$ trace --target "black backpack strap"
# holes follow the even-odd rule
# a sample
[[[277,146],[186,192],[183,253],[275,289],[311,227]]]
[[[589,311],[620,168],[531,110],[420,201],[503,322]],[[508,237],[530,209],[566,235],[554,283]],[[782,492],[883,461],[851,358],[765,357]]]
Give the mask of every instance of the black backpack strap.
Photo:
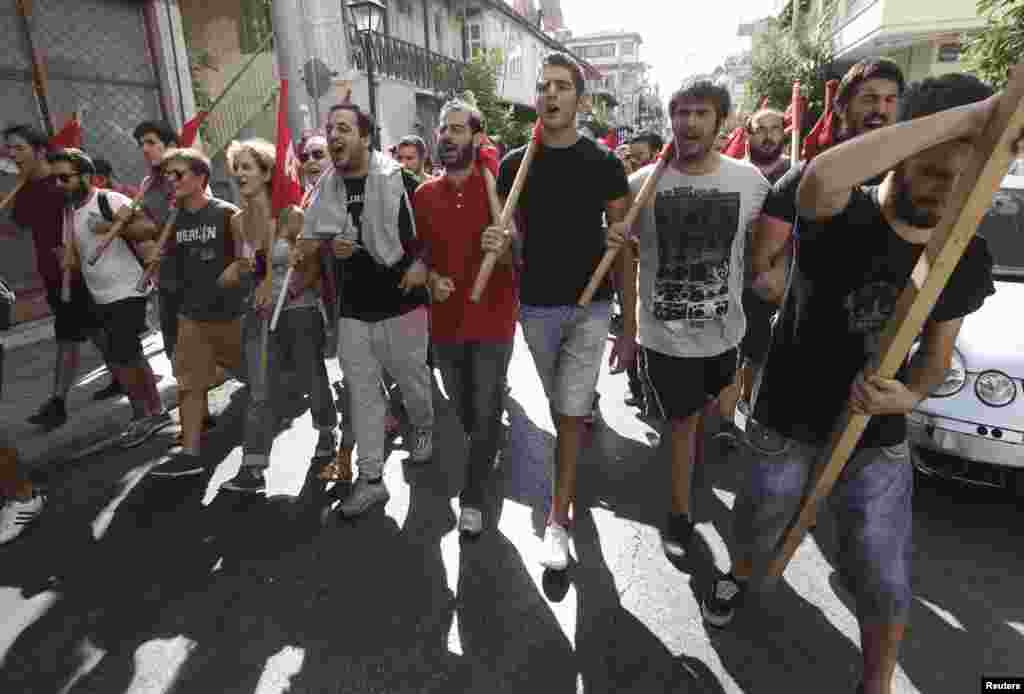
[[[108,222],[114,222],[114,215],[109,202],[109,199],[104,191],[98,191],[97,198],[98,206],[102,216]]]

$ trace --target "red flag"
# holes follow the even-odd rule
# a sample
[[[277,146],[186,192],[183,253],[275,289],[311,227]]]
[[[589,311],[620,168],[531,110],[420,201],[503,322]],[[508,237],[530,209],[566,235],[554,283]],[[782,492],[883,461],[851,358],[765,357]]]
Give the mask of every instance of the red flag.
[[[272,200],[272,213],[275,219],[282,209],[290,205],[299,205],[304,197],[300,181],[300,163],[294,149],[287,118],[288,104],[288,79],[282,79],[279,97],[279,108],[277,126],[277,138],[276,163],[273,181]]]
[[[806,162],[832,145],[835,139],[833,104],[839,81],[833,79],[826,82],[826,88],[824,109],[822,114],[809,133],[803,144],[802,157]]]
[[[745,127],[736,127],[732,132],[721,150],[722,154],[735,159],[744,159],[747,154],[747,133]]]
[[[180,147],[192,147],[198,134],[200,126],[208,115],[207,111],[199,111],[195,116],[184,124],[179,139]]]
[[[51,148],[81,148],[82,144],[82,128],[77,113],[73,113],[71,117],[64,125],[59,132],[49,139],[49,144]]]

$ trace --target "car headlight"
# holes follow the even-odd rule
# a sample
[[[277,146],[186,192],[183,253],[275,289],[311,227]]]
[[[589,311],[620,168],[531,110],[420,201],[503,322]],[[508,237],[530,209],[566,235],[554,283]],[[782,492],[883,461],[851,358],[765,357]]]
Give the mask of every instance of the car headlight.
[[[1007,375],[998,371],[990,370],[982,373],[978,376],[975,386],[975,391],[979,399],[986,404],[995,407],[1002,407],[1011,403],[1016,398],[1016,386],[1013,380]]]
[[[957,350],[954,350],[951,360],[950,368],[947,370],[944,381],[930,393],[931,397],[949,397],[961,391],[966,383],[966,368],[962,358]]]

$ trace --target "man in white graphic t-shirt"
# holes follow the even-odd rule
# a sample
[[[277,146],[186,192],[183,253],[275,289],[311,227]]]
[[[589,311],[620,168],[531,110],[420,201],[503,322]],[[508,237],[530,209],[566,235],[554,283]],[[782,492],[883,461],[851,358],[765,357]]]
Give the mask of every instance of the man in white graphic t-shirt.
[[[714,147],[716,134],[731,108],[728,91],[709,82],[699,81],[676,92],[668,104],[673,128],[675,155],[657,185],[654,204],[641,212],[632,231],[639,240],[639,283],[637,324],[625,326],[623,339],[639,341],[641,374],[647,382],[650,395],[649,411],[666,420],[670,434],[672,457],[671,509],[663,534],[664,551],[676,557],[685,555],[694,529],[689,507],[693,464],[701,462],[702,414],[732,380],[737,364],[737,348],[747,328],[742,303],[745,246],[771,185],[753,164],[723,156]],[[651,163],[630,176],[630,187],[635,196],[655,167]]]
[[[145,331],[147,292],[139,292],[137,287],[143,275],[142,267],[134,249],[122,238],[115,239],[95,264],[83,263],[80,259],[93,257],[102,235],[108,232],[112,222],[119,214],[128,219],[131,200],[119,193],[93,188],[90,177],[96,171],[92,160],[80,149],[63,149],[47,155],[51,170],[70,207],[75,265],[81,272],[109,341],[107,359],[109,366],[127,392],[137,414],[118,440],[123,447],[137,447],[153,434],[172,422],[161,402],[152,370],[143,353],[140,335]],[[129,223],[153,225],[141,217]]]

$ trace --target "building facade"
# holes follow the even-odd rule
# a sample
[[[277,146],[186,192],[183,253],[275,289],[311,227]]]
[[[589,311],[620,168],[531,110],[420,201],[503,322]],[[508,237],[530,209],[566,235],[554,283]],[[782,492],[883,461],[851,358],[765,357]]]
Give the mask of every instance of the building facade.
[[[885,56],[897,62],[911,81],[962,70],[961,55],[963,37],[979,31],[984,27],[984,19],[978,14],[975,0],[809,0],[799,5],[806,14],[804,25],[816,21],[827,13],[831,14],[831,35],[838,62],[845,65],[869,56]],[[790,10],[790,0],[777,0],[775,7],[777,15]]]
[[[641,59],[642,36],[637,32],[610,31],[577,36],[563,33],[565,46],[592,65],[596,72],[587,82],[588,91],[596,101],[608,104],[609,125],[620,132],[626,132],[653,129],[661,133],[664,126],[664,117],[659,88],[649,82],[649,65]]]
[[[163,119],[178,128],[195,112],[180,11],[177,0],[32,0],[0,0],[0,91],[4,95],[0,126],[29,123],[51,132],[58,129],[76,112],[83,128],[82,147],[93,156],[109,159],[119,180],[136,185],[147,172],[131,132],[143,120]],[[38,276],[31,236],[19,233],[5,213],[0,213],[0,236],[5,250],[0,260],[0,274],[17,292],[16,317],[19,322],[43,317],[49,313],[41,280]],[[0,195],[6,194],[15,185],[15,168],[3,165],[0,169]],[[32,73],[36,63],[46,76],[45,94],[41,96],[34,91]]]

